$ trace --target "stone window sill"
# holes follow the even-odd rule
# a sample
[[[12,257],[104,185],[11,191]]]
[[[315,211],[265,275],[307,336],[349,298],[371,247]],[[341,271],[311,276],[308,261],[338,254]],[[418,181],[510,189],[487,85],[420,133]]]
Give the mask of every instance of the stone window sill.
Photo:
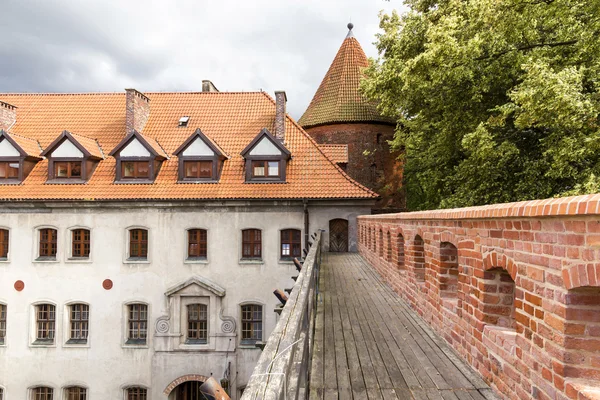
[[[91,258],[87,257],[70,257],[64,262],[69,263],[92,263],[92,262]]]
[[[134,258],[129,258],[125,260],[124,259],[123,263],[128,264],[150,264],[150,262],[148,259]]]
[[[209,262],[207,258],[205,257],[191,257],[193,258],[188,258],[183,262],[186,264],[209,264]]]
[[[35,259],[34,262],[39,263],[57,263],[58,261],[59,260],[55,257],[39,257]]]
[[[260,265],[264,264],[264,261],[261,259],[240,259],[239,262],[239,264],[246,265]]]

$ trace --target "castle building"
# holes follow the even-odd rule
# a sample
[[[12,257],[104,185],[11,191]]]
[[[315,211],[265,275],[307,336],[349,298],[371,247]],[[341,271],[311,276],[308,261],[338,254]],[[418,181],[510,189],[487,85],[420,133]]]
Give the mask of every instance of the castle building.
[[[324,229],[325,250],[357,251],[356,216],[369,213],[378,196],[346,174],[286,112],[286,93],[276,92],[275,100],[263,92],[223,93],[206,81],[200,93],[143,93],[131,88],[122,93],[48,94],[0,94],[0,400],[124,399],[129,400],[190,399],[201,383],[211,376],[222,382],[235,400],[243,389],[261,352],[260,347],[276,325],[278,301],[271,292],[293,286],[293,257],[301,257],[313,231]]]
[[[398,159],[398,152],[390,152],[388,141],[393,139],[395,124],[394,120],[383,116],[378,112],[376,104],[367,100],[360,92],[359,87],[363,69],[368,66],[368,60],[361,46],[352,33],[353,25],[348,23],[349,31],[308,107],[298,122],[332,159],[336,161],[352,178],[381,195],[374,209],[400,210],[405,207],[402,185],[402,164]]]

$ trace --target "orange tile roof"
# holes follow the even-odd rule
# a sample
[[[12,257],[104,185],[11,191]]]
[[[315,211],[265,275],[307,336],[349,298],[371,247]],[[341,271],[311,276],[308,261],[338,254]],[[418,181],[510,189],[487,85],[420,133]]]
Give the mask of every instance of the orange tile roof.
[[[72,132],[69,133],[76,139],[92,156],[100,158],[106,158],[103,151],[96,139],[92,139]]]
[[[30,157],[40,158],[40,153],[43,151],[38,141],[21,136],[11,132],[8,134],[21,149]]]
[[[375,103],[369,101],[359,93],[360,81],[363,75],[361,70],[368,66],[368,60],[358,41],[350,33],[344,41],[307,109],[298,122],[304,128],[334,123],[355,122],[368,122],[395,123],[391,118],[381,116],[377,110]]]
[[[275,101],[264,92],[239,93],[213,92],[189,93],[145,93],[150,99],[150,115],[143,132],[144,136],[158,142],[166,154],[171,155],[198,127],[208,137],[215,141],[231,158],[225,161],[219,183],[177,183],[178,158],[174,156],[164,162],[154,184],[114,184],[115,172],[115,158],[110,156],[101,161],[87,184],[47,184],[47,160],[40,161],[21,185],[0,185],[0,200],[118,200],[122,199],[135,200],[153,199],[160,200],[229,199],[344,199],[355,198],[370,199],[378,197],[375,193],[355,182],[327,157],[310,137],[288,116],[286,120],[286,147],[293,153],[287,168],[287,183],[244,183],[244,161],[240,153],[253,138],[264,128],[274,131]],[[44,149],[65,129],[87,138],[95,138],[106,152],[113,150],[125,136],[125,93],[57,94],[0,94],[0,100],[18,106],[17,122],[10,130],[16,134],[39,141]],[[178,127],[178,120],[183,114],[191,117],[187,127]]]
[[[324,153],[333,161],[337,163],[348,163],[348,144],[319,144],[319,146]]]

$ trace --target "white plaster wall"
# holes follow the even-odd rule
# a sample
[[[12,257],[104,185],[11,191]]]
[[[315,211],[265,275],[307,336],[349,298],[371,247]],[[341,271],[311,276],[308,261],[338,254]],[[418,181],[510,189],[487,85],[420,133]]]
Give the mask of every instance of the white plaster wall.
[[[263,137],[252,149],[249,153],[249,155],[281,155],[281,151],[267,138]]]
[[[21,155],[8,140],[5,139],[0,142],[0,157],[18,157]]]
[[[150,156],[150,152],[135,138],[120,152],[120,157],[146,157]]]
[[[83,158],[83,153],[69,140],[64,140],[62,144],[59,145],[52,153],[52,157],[79,158]]]
[[[214,156],[214,152],[209,148],[203,140],[196,138],[182,153],[183,156]]]
[[[231,362],[232,399],[237,397],[237,388],[246,384],[260,354],[257,348],[239,348],[240,315],[239,304],[248,300],[265,304],[265,335],[270,334],[278,318],[273,309],[279,302],[272,294],[274,289],[292,287],[294,282],[290,277],[297,274],[293,265],[279,261],[280,229],[289,228],[304,229],[304,214],[302,205],[273,204],[267,207],[249,206],[241,202],[239,206],[218,206],[203,208],[162,208],[127,204],[120,209],[99,207],[87,208],[70,207],[17,211],[0,208],[0,226],[10,229],[9,261],[0,263],[0,302],[8,304],[8,326],[6,344],[0,348],[0,385],[6,388],[5,400],[23,399],[28,387],[43,383],[59,389],[75,382],[88,387],[90,399],[121,399],[124,386],[135,384],[149,387],[150,400],[166,399],[162,392],[171,381],[182,375],[197,374],[221,378],[227,365]],[[156,319],[167,313],[167,299],[163,293],[194,275],[206,277],[226,289],[223,305],[226,315],[236,317],[238,334],[228,351],[155,352],[153,335]],[[30,347],[32,303],[47,300],[57,305],[57,323],[56,346],[49,348]],[[125,317],[122,306],[128,301],[142,301],[149,304],[149,346],[145,348],[123,348]],[[89,346],[84,348],[66,347],[66,304],[76,300],[90,304],[90,327]],[[355,228],[355,215],[369,212],[367,207],[310,206],[310,232],[327,228],[331,218],[350,218],[351,233]],[[149,263],[126,263],[127,228],[132,226],[149,228]],[[241,230],[247,228],[263,229],[263,264],[241,264]],[[36,262],[37,247],[36,226],[55,226],[59,236],[58,262]],[[186,263],[185,258],[187,242],[186,229],[195,227],[208,229],[208,261],[204,263]],[[91,228],[91,258],[88,263],[68,260],[71,227]],[[13,287],[15,280],[25,281],[25,289],[18,293]],[[107,291],[102,288],[103,279],[111,279],[115,287]]]

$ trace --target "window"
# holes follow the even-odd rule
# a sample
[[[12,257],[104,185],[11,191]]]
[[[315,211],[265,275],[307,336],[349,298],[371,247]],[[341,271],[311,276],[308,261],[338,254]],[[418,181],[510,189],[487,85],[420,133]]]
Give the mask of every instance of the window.
[[[145,304],[130,304],[128,307],[128,327],[127,344],[146,344],[148,321],[148,306]]]
[[[67,343],[74,344],[85,344],[87,341],[89,330],[89,306],[86,304],[74,304],[70,306],[70,338]]]
[[[39,256],[45,258],[51,258],[55,259],[57,252],[57,230],[49,228],[39,229]]]
[[[51,304],[41,304],[36,306],[36,324],[37,326],[36,339],[35,343],[43,344],[46,343],[53,343],[55,335],[55,325],[56,319],[55,306]]]
[[[0,229],[0,259],[7,259],[8,255],[9,245],[9,231],[5,229]]]
[[[188,259],[201,258],[207,258],[207,231],[203,229],[189,229],[188,232]]]
[[[286,178],[286,169],[287,161],[291,158],[291,154],[287,148],[283,145],[282,141],[276,138],[267,130],[263,129],[246,147],[241,154],[245,160],[245,168],[246,182],[250,182],[254,181],[261,182],[265,181],[276,182],[285,182]]]
[[[213,168],[213,161],[184,161],[184,166],[185,178],[212,178]]]
[[[126,400],[147,400],[147,389],[139,387],[131,387],[126,390]]]
[[[74,386],[75,387],[69,387],[65,389],[65,399],[68,400],[87,400],[87,389],[82,387],[78,387]]]
[[[294,229],[281,230],[281,258],[288,258],[301,257],[301,231]]]
[[[130,241],[129,254],[129,258],[134,259],[147,259],[148,247],[148,231],[144,229],[132,229],[129,231]]]
[[[32,400],[53,400],[53,389],[48,387],[37,387],[32,389],[31,394],[32,392]]]
[[[3,400],[4,397],[3,396],[4,392],[2,388],[0,388],[0,400]]]
[[[64,178],[70,179],[71,178],[82,179],[82,161],[54,161],[54,177],[59,179]]]
[[[207,306],[203,304],[191,304],[187,306],[188,318],[188,324],[187,343],[198,344],[203,344],[207,343],[207,328],[208,324],[207,319]]]
[[[7,326],[7,306],[3,304],[0,304],[0,345],[3,345],[5,342]],[[0,400],[2,400],[1,397],[0,395]]]
[[[243,238],[242,243],[242,258],[261,258],[261,230],[255,229],[247,229],[242,231]]]
[[[123,161],[121,164],[121,179],[149,179],[150,164],[149,161]]]
[[[20,163],[17,161],[13,162],[0,162],[0,179],[19,179],[19,167]]]
[[[265,161],[262,160],[258,161],[252,161],[252,177],[279,177],[279,161]]]
[[[72,232],[72,257],[77,258],[89,258],[90,252],[90,231],[86,229],[73,229]]]
[[[263,309],[262,305],[250,304],[241,306],[242,316],[242,343],[254,343],[262,340],[262,325]]]

